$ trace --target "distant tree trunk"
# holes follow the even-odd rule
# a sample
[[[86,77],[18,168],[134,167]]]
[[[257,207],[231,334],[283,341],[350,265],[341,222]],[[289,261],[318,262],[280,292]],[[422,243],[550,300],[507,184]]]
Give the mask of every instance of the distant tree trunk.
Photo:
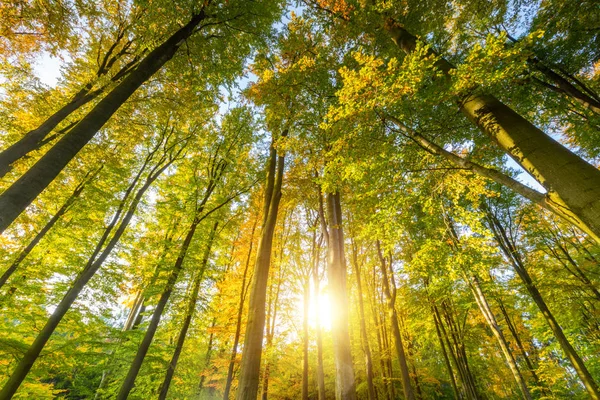
[[[334,357],[336,368],[336,400],[356,400],[356,389],[350,342],[346,263],[344,251],[344,241],[340,195],[337,191],[336,193],[328,193],[326,197],[328,226],[328,231],[323,233],[327,235],[328,255],[328,278],[332,307],[335,311],[331,319],[333,342]]]
[[[208,368],[210,365],[213,348],[214,334],[214,330],[212,330],[212,328],[214,328],[216,324],[216,318],[213,318],[212,324],[211,325],[211,332],[207,346],[207,351],[205,357],[205,368]],[[203,373],[200,378],[199,384],[198,387],[198,393],[201,393],[204,387],[205,376]]]
[[[505,256],[509,261],[523,282],[523,284],[541,312],[566,356],[584,385],[591,399],[596,400],[600,399],[600,391],[597,384],[581,358],[575,350],[565,335],[530,276],[521,257],[516,245],[509,236],[503,226],[487,206],[485,209],[488,226],[492,231],[496,240]]]
[[[146,165],[141,170],[128,188],[118,209],[95,249],[87,264],[77,277],[46,323],[13,372],[0,393],[0,400],[6,400],[11,399],[28,373],[52,334],[79,294],[101,266],[117,244],[134,214],[141,199],[147,190],[156,179],[175,159],[170,159],[167,163],[156,165],[150,172],[145,182],[137,191],[122,220],[117,224],[119,216],[125,206],[125,202],[130,194],[134,189],[140,176]],[[115,232],[102,251],[102,247],[109,235],[116,226]],[[147,157],[146,163],[151,160]]]
[[[442,316],[438,309],[434,304],[434,311],[440,323],[440,327],[445,338],[453,360],[456,366],[466,394],[467,399],[479,399],[480,397],[478,393],[477,386],[469,365],[463,340],[462,339],[464,336],[459,327],[454,317],[451,307],[447,305],[447,301],[443,301],[441,305],[444,319],[442,320]],[[448,335],[443,323],[444,320],[449,327],[450,335]]]
[[[474,125],[486,134],[547,189],[549,201],[565,207],[565,211],[573,215],[574,219],[579,219],[594,232],[596,240],[600,240],[600,171],[554,140],[513,110],[491,95],[487,94],[478,94],[474,92],[458,100],[460,109]],[[385,20],[385,28],[393,41],[401,50],[408,54],[415,50],[418,39],[390,17]],[[448,76],[456,68],[446,60],[441,57],[436,63],[437,68]]]
[[[276,225],[280,199],[284,167],[284,154],[278,157],[273,142],[271,146],[263,211],[263,222],[260,240],[258,246],[256,263],[250,293],[250,301],[246,333],[244,343],[237,396],[237,400],[256,400],[258,392],[262,347],[265,325],[265,310],[267,285],[271,260],[272,244]]]
[[[461,394],[458,389],[454,375],[453,369],[449,358],[441,331],[440,326],[442,322],[438,320],[437,313],[432,306],[432,313],[436,330],[436,332],[446,367],[456,399],[458,400],[462,398]]]
[[[516,327],[511,319],[505,306],[501,299],[498,298],[497,301],[500,309],[503,315],[509,329],[530,372],[537,386],[544,390],[545,390],[536,372],[536,370],[525,348],[517,330]]]
[[[131,72],[109,93],[75,126],[67,133],[34,165],[21,177],[0,195],[0,234],[4,231],[46,187],[50,184],[63,169],[76,155],[95,135],[130,96],[165,64],[173,57],[182,43],[195,32],[196,28],[206,17],[203,9],[199,14],[193,16],[189,22],[146,56],[135,69]]]
[[[302,387],[302,400],[309,400],[309,392],[308,394],[309,384],[308,380],[309,374],[309,331],[308,326],[310,294],[310,275],[307,274],[304,284],[303,311],[303,364]]]
[[[415,396],[411,384],[407,361],[400,329],[398,317],[395,307],[396,292],[395,285],[392,286],[393,292],[390,288],[390,282],[387,271],[388,267],[385,259],[380,248],[380,244],[377,240],[377,250],[381,265],[383,287],[387,302],[392,332],[394,339],[398,359],[400,366],[402,385],[405,399],[410,400],[415,400]]]
[[[7,281],[17,269],[21,263],[31,252],[35,247],[68,210],[79,196],[87,185],[95,178],[102,168],[102,166],[87,173],[82,181],[77,186],[73,192],[61,207],[39,232],[36,235],[28,245],[22,250],[11,264],[8,269],[4,272],[0,278],[0,288],[2,288]]]
[[[252,229],[250,240],[248,253],[245,264],[242,281],[242,287],[240,292],[240,296],[237,315],[236,326],[231,354],[223,397],[223,400],[228,400],[233,380],[234,369],[241,331],[241,327],[245,300],[248,288],[246,284],[248,271],[250,263],[254,242],[254,236],[258,219],[258,215],[254,222]]]
[[[226,166],[222,161],[216,162],[216,155],[213,159],[216,164],[210,170],[212,174],[209,178],[205,192],[200,204],[196,206],[193,220],[188,229],[184,240],[180,248],[179,253],[174,265],[169,274],[167,281],[153,314],[146,332],[118,394],[116,399],[124,400],[128,397],[130,392],[133,388],[135,380],[154,337],[164,310],[180,274],[183,268],[184,261],[198,225],[212,212],[224,204],[214,207],[210,212],[204,213],[205,207],[220,179]]]
[[[500,346],[506,361],[511,371],[516,382],[519,386],[523,396],[527,400],[533,400],[528,387],[517,365],[514,357],[503,334],[495,316],[484,294],[479,281],[479,277],[473,274],[468,281],[475,299],[485,319],[497,340]]]
[[[322,329],[320,317],[320,314],[317,310],[316,314],[315,323],[317,351],[317,367],[316,371],[317,379],[317,384],[318,400],[325,400],[326,396],[325,385],[323,361],[323,350]],[[315,298],[319,300],[320,292],[320,281],[319,277],[320,251],[321,248],[320,243],[313,245],[313,282]]]
[[[159,394],[158,398],[162,400],[166,399],[171,381],[175,371],[179,357],[181,353],[187,334],[190,325],[195,312],[200,286],[207,266],[210,253],[219,223],[217,220],[214,225],[209,237],[205,252],[202,259],[199,271],[197,271],[196,276],[193,282],[189,300],[183,323],[179,333],[174,352],[170,362],[163,382],[159,390]]]
[[[363,300],[363,295],[361,277],[361,269],[358,263],[356,246],[354,242],[352,242],[354,274],[356,278],[360,321],[360,327],[363,351],[365,355],[365,360],[367,377],[368,399],[373,400],[377,398],[373,381],[374,374],[373,373],[372,357],[368,339]]]

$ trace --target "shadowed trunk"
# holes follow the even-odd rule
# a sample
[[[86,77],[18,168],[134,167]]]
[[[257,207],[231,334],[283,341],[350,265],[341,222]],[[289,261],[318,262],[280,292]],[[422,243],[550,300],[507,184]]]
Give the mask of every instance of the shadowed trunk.
[[[263,210],[263,222],[260,239],[257,250],[257,257],[250,292],[250,300],[246,333],[244,343],[240,373],[239,384],[236,399],[241,400],[256,400],[258,392],[261,357],[266,315],[265,311],[267,286],[271,261],[272,246],[281,195],[284,165],[284,154],[278,156],[273,143],[271,147]],[[281,136],[285,136],[288,132],[284,132]]]
[[[196,28],[205,18],[204,10],[195,16],[183,27],[176,32],[163,43],[147,55],[134,70],[130,73],[88,113],[85,117],[64,136],[34,165],[20,178],[0,195],[0,234],[4,231],[25,209],[58,175],[63,169],[95,135],[130,96],[165,64],[173,57],[181,44],[194,33]]]

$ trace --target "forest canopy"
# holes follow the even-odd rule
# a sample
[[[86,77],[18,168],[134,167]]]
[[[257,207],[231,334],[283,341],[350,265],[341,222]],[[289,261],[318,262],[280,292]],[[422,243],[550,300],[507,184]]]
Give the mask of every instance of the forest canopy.
[[[0,3],[0,399],[332,399],[364,400],[490,399],[600,399],[600,4],[593,0],[10,0]]]

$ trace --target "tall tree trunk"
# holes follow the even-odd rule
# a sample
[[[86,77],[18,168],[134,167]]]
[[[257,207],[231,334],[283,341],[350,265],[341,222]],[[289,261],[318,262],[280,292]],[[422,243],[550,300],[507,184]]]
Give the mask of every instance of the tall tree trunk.
[[[384,293],[386,297],[392,332],[396,349],[398,359],[400,366],[401,376],[401,380],[405,399],[410,400],[415,400],[415,396],[411,384],[407,361],[397,313],[395,307],[395,302],[396,294],[395,285],[393,285],[393,292],[390,288],[390,281],[388,276],[387,265],[380,248],[380,244],[378,240],[376,243],[378,255],[381,263],[382,278]]]
[[[356,278],[357,286],[359,311],[362,346],[365,355],[366,373],[367,377],[368,399],[371,400],[376,400],[376,394],[373,379],[374,375],[373,372],[372,357],[367,332],[366,323],[363,300],[363,295],[361,277],[361,269],[358,263],[357,252],[356,246],[353,240],[352,244],[354,273]]]
[[[586,389],[591,399],[596,400],[600,400],[600,390],[596,382],[579,355],[575,350],[569,341],[531,278],[519,253],[515,243],[511,240],[504,227],[487,206],[485,210],[488,224],[494,235],[496,240],[505,256],[509,261],[523,282],[525,287],[532,298],[551,329],[561,348],[570,362]]]
[[[4,272],[0,278],[0,288],[2,288],[7,281],[17,269],[21,263],[31,252],[35,247],[68,210],[79,196],[87,185],[89,183],[95,178],[102,168],[103,166],[87,173],[82,181],[78,185],[73,192],[61,207],[39,232],[36,235],[28,245],[22,250],[11,264],[8,269]]]
[[[271,146],[266,189],[265,194],[263,212],[263,222],[260,240],[258,246],[256,264],[251,286],[247,326],[242,356],[239,384],[236,399],[241,400],[256,400],[258,391],[263,338],[265,326],[265,316],[266,294],[271,258],[273,239],[281,195],[284,165],[284,154],[278,157],[273,142]]]
[[[156,179],[175,159],[170,159],[167,163],[156,165],[150,172],[145,182],[136,193],[125,215],[117,227],[118,218],[124,207],[128,196],[134,189],[141,174],[138,174],[126,192],[120,206],[93,253],[85,267],[77,277],[46,323],[13,372],[0,393],[0,400],[8,400],[13,396],[28,373],[52,334],[79,294],[101,266],[117,244],[132,218],[141,199],[146,191]],[[115,233],[102,251],[102,246],[116,225]],[[151,159],[147,158],[146,163]]]
[[[0,234],[4,231],[46,187],[50,184],[63,169],[76,155],[95,135],[130,96],[155,73],[174,56],[180,45],[195,32],[196,28],[206,17],[203,9],[199,14],[193,16],[191,20],[145,57],[136,69],[131,72],[109,93],[75,126],[52,147],[47,153],[20,178],[0,195]]]
[[[309,353],[309,331],[308,326],[310,294],[310,276],[308,273],[304,282],[303,313],[303,364],[302,387],[302,400],[309,400],[309,395],[308,391],[309,389],[309,359],[308,361]]]
[[[356,392],[354,372],[352,360],[349,324],[346,263],[344,252],[344,240],[342,224],[342,214],[340,197],[339,193],[328,193],[326,198],[328,223],[328,278],[333,312],[331,324],[332,329],[334,357],[336,369],[336,400],[356,400]]]
[[[470,94],[459,100],[460,110],[476,125],[547,189],[549,201],[565,208],[565,213],[572,214],[574,219],[580,219],[595,235],[596,240],[600,240],[600,171],[551,138],[498,99],[488,94]],[[397,46],[408,55],[416,48],[417,38],[392,19],[388,18],[385,23],[385,28]],[[455,67],[441,57],[435,65],[448,76]]]
[[[323,347],[322,330],[320,314],[317,310],[316,315],[315,327],[316,333],[317,357],[317,367],[316,371],[317,379],[316,378],[317,384],[318,400],[325,400],[326,396],[323,360]],[[315,299],[319,299],[320,293],[319,265],[320,263],[320,244],[314,248],[313,269],[313,283],[315,294]]]
[[[226,380],[226,383],[223,395],[223,400],[229,400],[229,396],[233,379],[234,369],[241,331],[243,312],[247,291],[248,289],[246,284],[247,276],[251,258],[254,242],[254,235],[258,219],[258,215],[254,222],[252,229],[250,240],[248,253],[245,264],[242,281],[242,287],[240,292],[240,296],[237,314],[236,327],[232,349],[228,368],[228,372]]]
[[[214,338],[214,331],[212,328],[214,328],[218,319],[214,318],[213,319],[211,326],[211,332],[207,346],[207,351],[205,357],[205,369],[207,369],[210,365],[212,355]],[[206,377],[205,374],[202,374],[199,381],[198,390],[199,395],[201,393],[204,387],[204,382]]]
[[[506,308],[504,304],[500,298],[498,298],[497,301],[500,309],[503,315],[509,329],[530,372],[537,386],[544,390],[545,390],[536,372],[536,370],[525,348],[517,330],[515,325],[510,317]]]
[[[174,288],[176,282],[183,268],[184,261],[198,225],[211,213],[229,201],[229,199],[212,209],[211,211],[204,213],[205,207],[220,179],[226,166],[220,160],[217,164],[216,155],[212,159],[215,163],[209,170],[211,171],[205,191],[204,196],[201,201],[196,207],[193,220],[189,227],[185,238],[180,248],[178,256],[173,267],[170,272],[165,286],[153,314],[146,332],[117,396],[118,400],[125,400],[133,388],[135,380],[154,337],[164,310]]]
[[[438,318],[436,312],[432,305],[432,314],[434,319],[434,323],[436,330],[436,332],[446,367],[451,383],[455,395],[455,399],[458,400],[462,398],[461,394],[458,389],[455,378],[454,373],[442,335],[440,327],[441,323]]]
[[[497,340],[500,346],[506,361],[516,382],[520,388],[523,396],[526,400],[532,400],[532,397],[528,387],[517,365],[514,357],[492,310],[482,290],[478,276],[472,275],[468,281],[475,299],[485,319]]]
[[[210,253],[219,222],[217,221],[214,225],[209,237],[205,252],[202,259],[199,271],[198,270],[193,283],[187,308],[182,326],[180,330],[173,355],[170,362],[164,379],[159,390],[159,394],[158,398],[162,400],[166,399],[171,381],[175,371],[179,357],[181,353],[187,334],[190,325],[195,312],[200,286],[207,266]]]

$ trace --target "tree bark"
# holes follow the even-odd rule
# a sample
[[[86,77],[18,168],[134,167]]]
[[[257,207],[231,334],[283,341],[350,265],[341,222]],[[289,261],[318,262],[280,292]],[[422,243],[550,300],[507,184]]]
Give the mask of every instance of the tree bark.
[[[7,281],[17,269],[21,263],[31,252],[35,247],[68,210],[80,195],[89,182],[93,180],[101,170],[103,166],[87,173],[83,180],[78,185],[73,192],[61,207],[39,232],[36,235],[28,245],[22,250],[11,264],[8,269],[4,272],[0,278],[0,288],[2,288]]]
[[[130,96],[165,64],[172,58],[182,43],[195,32],[196,28],[206,17],[203,9],[199,14],[193,16],[190,21],[144,58],[136,69],[131,72],[109,93],[75,126],[64,136],[34,165],[21,177],[0,195],[0,234],[4,231],[46,187],[50,184],[63,169],[76,155],[95,135]]]
[[[460,99],[460,109],[481,131],[485,133],[538,181],[548,192],[547,198],[566,213],[584,222],[595,235],[597,240],[600,236],[600,171],[551,138],[498,99],[488,94],[469,94]],[[396,45],[408,55],[416,49],[417,38],[389,17],[385,22],[385,28]],[[441,57],[435,65],[448,76],[455,67]]]
[[[458,389],[452,366],[445,346],[440,327],[441,323],[438,319],[437,315],[432,306],[432,314],[434,319],[434,323],[436,330],[436,332],[446,367],[456,399],[461,399],[461,395]]]
[[[170,362],[164,379],[159,390],[158,400],[162,400],[166,399],[170,385],[172,379],[187,335],[188,330],[195,312],[200,286],[204,276],[213,243],[219,223],[217,220],[214,225],[209,237],[205,252],[202,259],[199,271],[197,271],[196,276],[193,282],[189,300],[183,323],[179,333],[174,352]]]
[[[257,250],[257,258],[250,293],[250,300],[246,333],[244,343],[237,396],[237,400],[256,400],[258,392],[262,347],[265,325],[265,310],[267,285],[269,274],[273,241],[281,195],[284,165],[284,154],[278,156],[273,143],[271,146],[266,189],[265,190],[263,222],[260,239]]]
[[[398,316],[395,307],[396,292],[394,284],[393,287],[393,292],[390,288],[390,282],[387,271],[387,264],[382,254],[379,241],[376,242],[382,274],[382,278],[384,293],[386,297],[392,332],[394,340],[401,373],[401,380],[405,399],[410,400],[416,400],[410,380],[410,375],[402,337],[399,324]]]

